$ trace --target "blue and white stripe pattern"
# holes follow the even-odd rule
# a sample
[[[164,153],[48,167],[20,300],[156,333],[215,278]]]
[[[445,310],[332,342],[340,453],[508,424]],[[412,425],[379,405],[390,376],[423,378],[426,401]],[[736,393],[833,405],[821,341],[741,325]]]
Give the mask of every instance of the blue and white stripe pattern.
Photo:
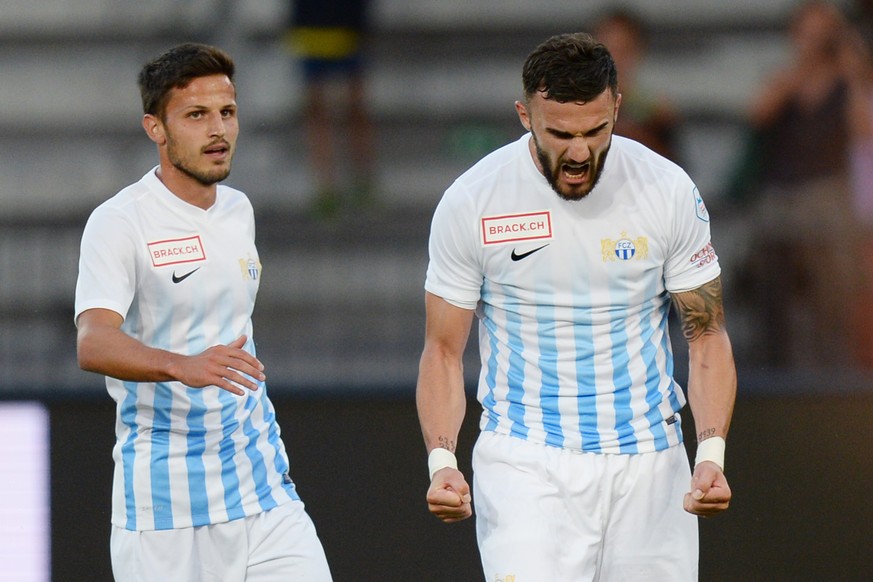
[[[126,317],[121,329],[144,344],[182,354],[197,354],[214,345],[230,343],[243,334],[249,337],[244,349],[255,355],[251,318],[260,278],[260,265],[254,243],[254,226],[251,205],[242,193],[220,185],[216,204],[206,211],[186,204],[168,192],[152,172],[95,210],[83,237],[75,313],[96,307],[115,310]],[[117,404],[116,442],[112,524],[131,530],[161,530],[219,523],[254,515],[299,497],[288,475],[289,463],[265,384],[241,397],[215,387],[191,388],[176,382],[126,382],[107,377],[107,389]],[[196,236],[198,248],[195,262],[156,265],[149,253],[151,242],[186,239]],[[198,271],[177,283],[173,279],[194,269]]]
[[[479,340],[482,364],[478,393],[483,409],[481,428],[556,447],[603,453],[639,453],[665,449],[682,441],[678,412],[685,404],[684,394],[673,378],[673,360],[668,331],[669,292],[692,289],[718,276],[717,260],[701,266],[691,258],[710,243],[709,223],[698,218],[699,195],[690,179],[678,167],[632,141],[615,136],[601,181],[588,198],[580,202],[564,202],[553,192],[534,165],[524,138],[496,151],[459,178],[446,193],[433,218],[426,290],[460,307],[477,310],[480,321]],[[551,230],[535,242],[503,234],[491,241],[483,230],[494,216],[501,223],[547,211]],[[518,256],[545,244],[543,248],[518,260]]]

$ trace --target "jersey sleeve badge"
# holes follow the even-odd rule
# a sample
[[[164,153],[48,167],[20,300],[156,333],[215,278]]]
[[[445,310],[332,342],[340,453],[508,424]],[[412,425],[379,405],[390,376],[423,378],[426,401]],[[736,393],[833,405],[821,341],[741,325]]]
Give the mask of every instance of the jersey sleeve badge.
[[[707,222],[710,220],[709,216],[708,211],[702,198],[697,187],[695,187],[692,192],[695,200],[695,204],[696,214],[698,218],[702,221]]]

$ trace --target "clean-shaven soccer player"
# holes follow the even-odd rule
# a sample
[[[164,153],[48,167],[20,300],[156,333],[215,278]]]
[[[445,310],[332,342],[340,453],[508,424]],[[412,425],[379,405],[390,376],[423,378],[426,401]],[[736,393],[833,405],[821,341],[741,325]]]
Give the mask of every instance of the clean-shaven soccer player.
[[[75,309],[80,367],[106,375],[107,389],[117,405],[111,546],[112,567],[116,580],[141,582],[266,581],[291,580],[325,582],[331,578],[323,549],[289,474],[289,463],[265,384],[264,367],[256,357],[251,318],[262,270],[254,240],[253,206],[243,193],[217,183],[228,177],[239,131],[233,61],[222,50],[204,45],[184,43],[144,66],[139,77],[144,109],[143,128],[157,148],[161,164],[94,210],[83,233]]]
[[[607,49],[585,34],[567,34],[549,39],[530,54],[523,68],[524,101],[515,105],[526,135],[485,157],[448,188],[433,217],[426,284],[427,329],[417,390],[419,416],[429,456],[431,482],[427,495],[430,511],[447,523],[471,516],[471,491],[453,456],[465,409],[462,356],[474,314],[478,317],[481,360],[478,397],[483,409],[473,460],[478,542],[486,581],[688,581],[697,579],[698,555],[697,516],[713,515],[728,508],[731,493],[724,475],[724,447],[736,392],[736,375],[722,308],[719,262],[710,239],[709,214],[694,183],[681,168],[638,143],[612,134],[621,103],[614,63]],[[667,324],[671,303],[677,307],[690,350],[689,399],[700,441],[693,476],[685,453],[680,414],[686,399],[673,377],[673,360]]]

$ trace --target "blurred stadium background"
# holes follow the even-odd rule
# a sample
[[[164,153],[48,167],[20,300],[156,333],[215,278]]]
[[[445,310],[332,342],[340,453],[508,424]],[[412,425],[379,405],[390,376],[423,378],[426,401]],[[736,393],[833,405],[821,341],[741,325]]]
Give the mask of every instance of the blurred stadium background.
[[[520,94],[520,65],[529,51],[550,34],[585,29],[613,2],[556,0],[374,1],[367,85],[377,133],[378,206],[328,222],[314,220],[307,211],[312,187],[302,139],[300,77],[283,42],[289,4],[281,0],[0,0],[0,410],[0,496],[11,502],[0,506],[0,578],[7,580],[109,580],[108,541],[113,407],[100,378],[77,369],[72,308],[80,234],[90,210],[156,164],[153,145],[142,136],[136,75],[142,63],[180,41],[218,43],[237,60],[242,132],[230,184],[247,192],[255,208],[264,274],[255,317],[255,335],[292,460],[292,473],[315,520],[338,581],[480,580],[472,521],[447,528],[425,513],[426,465],[412,396],[423,333],[423,284],[430,213],[450,182],[483,154],[521,134],[512,103]],[[872,566],[873,509],[863,496],[873,475],[868,449],[873,441],[873,393],[869,376],[857,370],[785,369],[772,367],[755,350],[756,321],[736,277],[749,233],[742,214],[725,195],[725,184],[743,141],[743,110],[761,80],[788,53],[782,28],[795,0],[626,0],[650,25],[649,56],[642,72],[648,85],[670,97],[682,116],[679,157],[704,194],[714,221],[714,239],[725,270],[726,306],[738,364],[740,390],[727,460],[736,501],[729,514],[702,522],[701,580],[867,580]],[[471,398],[462,451],[468,452],[476,433],[476,403]],[[42,492],[31,515],[16,501],[22,490]],[[21,467],[40,467],[33,475],[42,488],[9,477]],[[471,390],[478,365],[473,341],[466,366]],[[25,415],[41,430],[3,430]],[[20,547],[32,538],[38,550],[31,561]],[[15,441],[30,434],[31,449]]]

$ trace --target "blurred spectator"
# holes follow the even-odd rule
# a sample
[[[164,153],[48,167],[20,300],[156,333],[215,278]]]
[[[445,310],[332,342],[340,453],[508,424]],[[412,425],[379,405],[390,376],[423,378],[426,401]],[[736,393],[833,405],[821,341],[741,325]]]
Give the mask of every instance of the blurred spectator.
[[[857,26],[862,36],[868,47],[873,46],[873,0],[854,0],[851,4],[850,16],[855,26]]]
[[[363,47],[368,27],[369,0],[292,0],[288,38],[301,67],[304,85],[303,121],[316,190],[315,210],[323,216],[333,216],[345,201],[360,205],[371,201],[373,184],[373,130],[367,109],[364,78],[364,62]]]
[[[802,4],[792,14],[788,30],[792,49],[791,63],[770,77],[749,109],[753,148],[745,158],[749,163],[740,169],[745,190],[743,198],[754,198],[754,226],[747,268],[760,324],[759,349],[770,364],[835,367],[862,364],[869,357],[857,351],[870,330],[859,302],[868,286],[862,253],[862,229],[858,211],[872,178],[850,170],[873,163],[863,157],[873,131],[871,123],[871,64],[859,32],[850,26],[836,6],[818,0]]]
[[[873,112],[873,63],[870,56],[873,45],[873,0],[856,0],[852,16],[853,22],[861,34],[854,42],[860,47],[857,51],[845,51],[844,59],[852,75],[860,81],[853,84],[857,93],[853,103],[857,110],[854,114],[853,137],[850,149],[850,175],[855,207],[862,224],[862,248],[860,252],[864,276],[862,292],[858,307],[859,320],[856,352],[859,356],[859,363],[868,370],[873,370],[873,251],[873,182]]]
[[[644,63],[647,47],[646,31],[642,20],[634,14],[624,9],[615,9],[601,16],[594,28],[593,36],[607,47],[613,56],[619,76],[619,90],[622,95],[622,101],[614,133],[639,141],[661,155],[678,162],[675,144],[675,132],[678,120],[674,108],[665,96],[655,94],[640,82],[637,74]]]
[[[843,62],[847,72],[856,81],[850,85],[856,94],[852,101],[852,105],[855,109],[850,116],[853,120],[849,163],[852,189],[856,209],[867,233],[873,230],[873,113],[873,66],[870,49],[873,45],[873,0],[858,0],[852,15],[854,24],[858,29],[858,33],[852,32],[848,40],[856,49],[843,51]]]

